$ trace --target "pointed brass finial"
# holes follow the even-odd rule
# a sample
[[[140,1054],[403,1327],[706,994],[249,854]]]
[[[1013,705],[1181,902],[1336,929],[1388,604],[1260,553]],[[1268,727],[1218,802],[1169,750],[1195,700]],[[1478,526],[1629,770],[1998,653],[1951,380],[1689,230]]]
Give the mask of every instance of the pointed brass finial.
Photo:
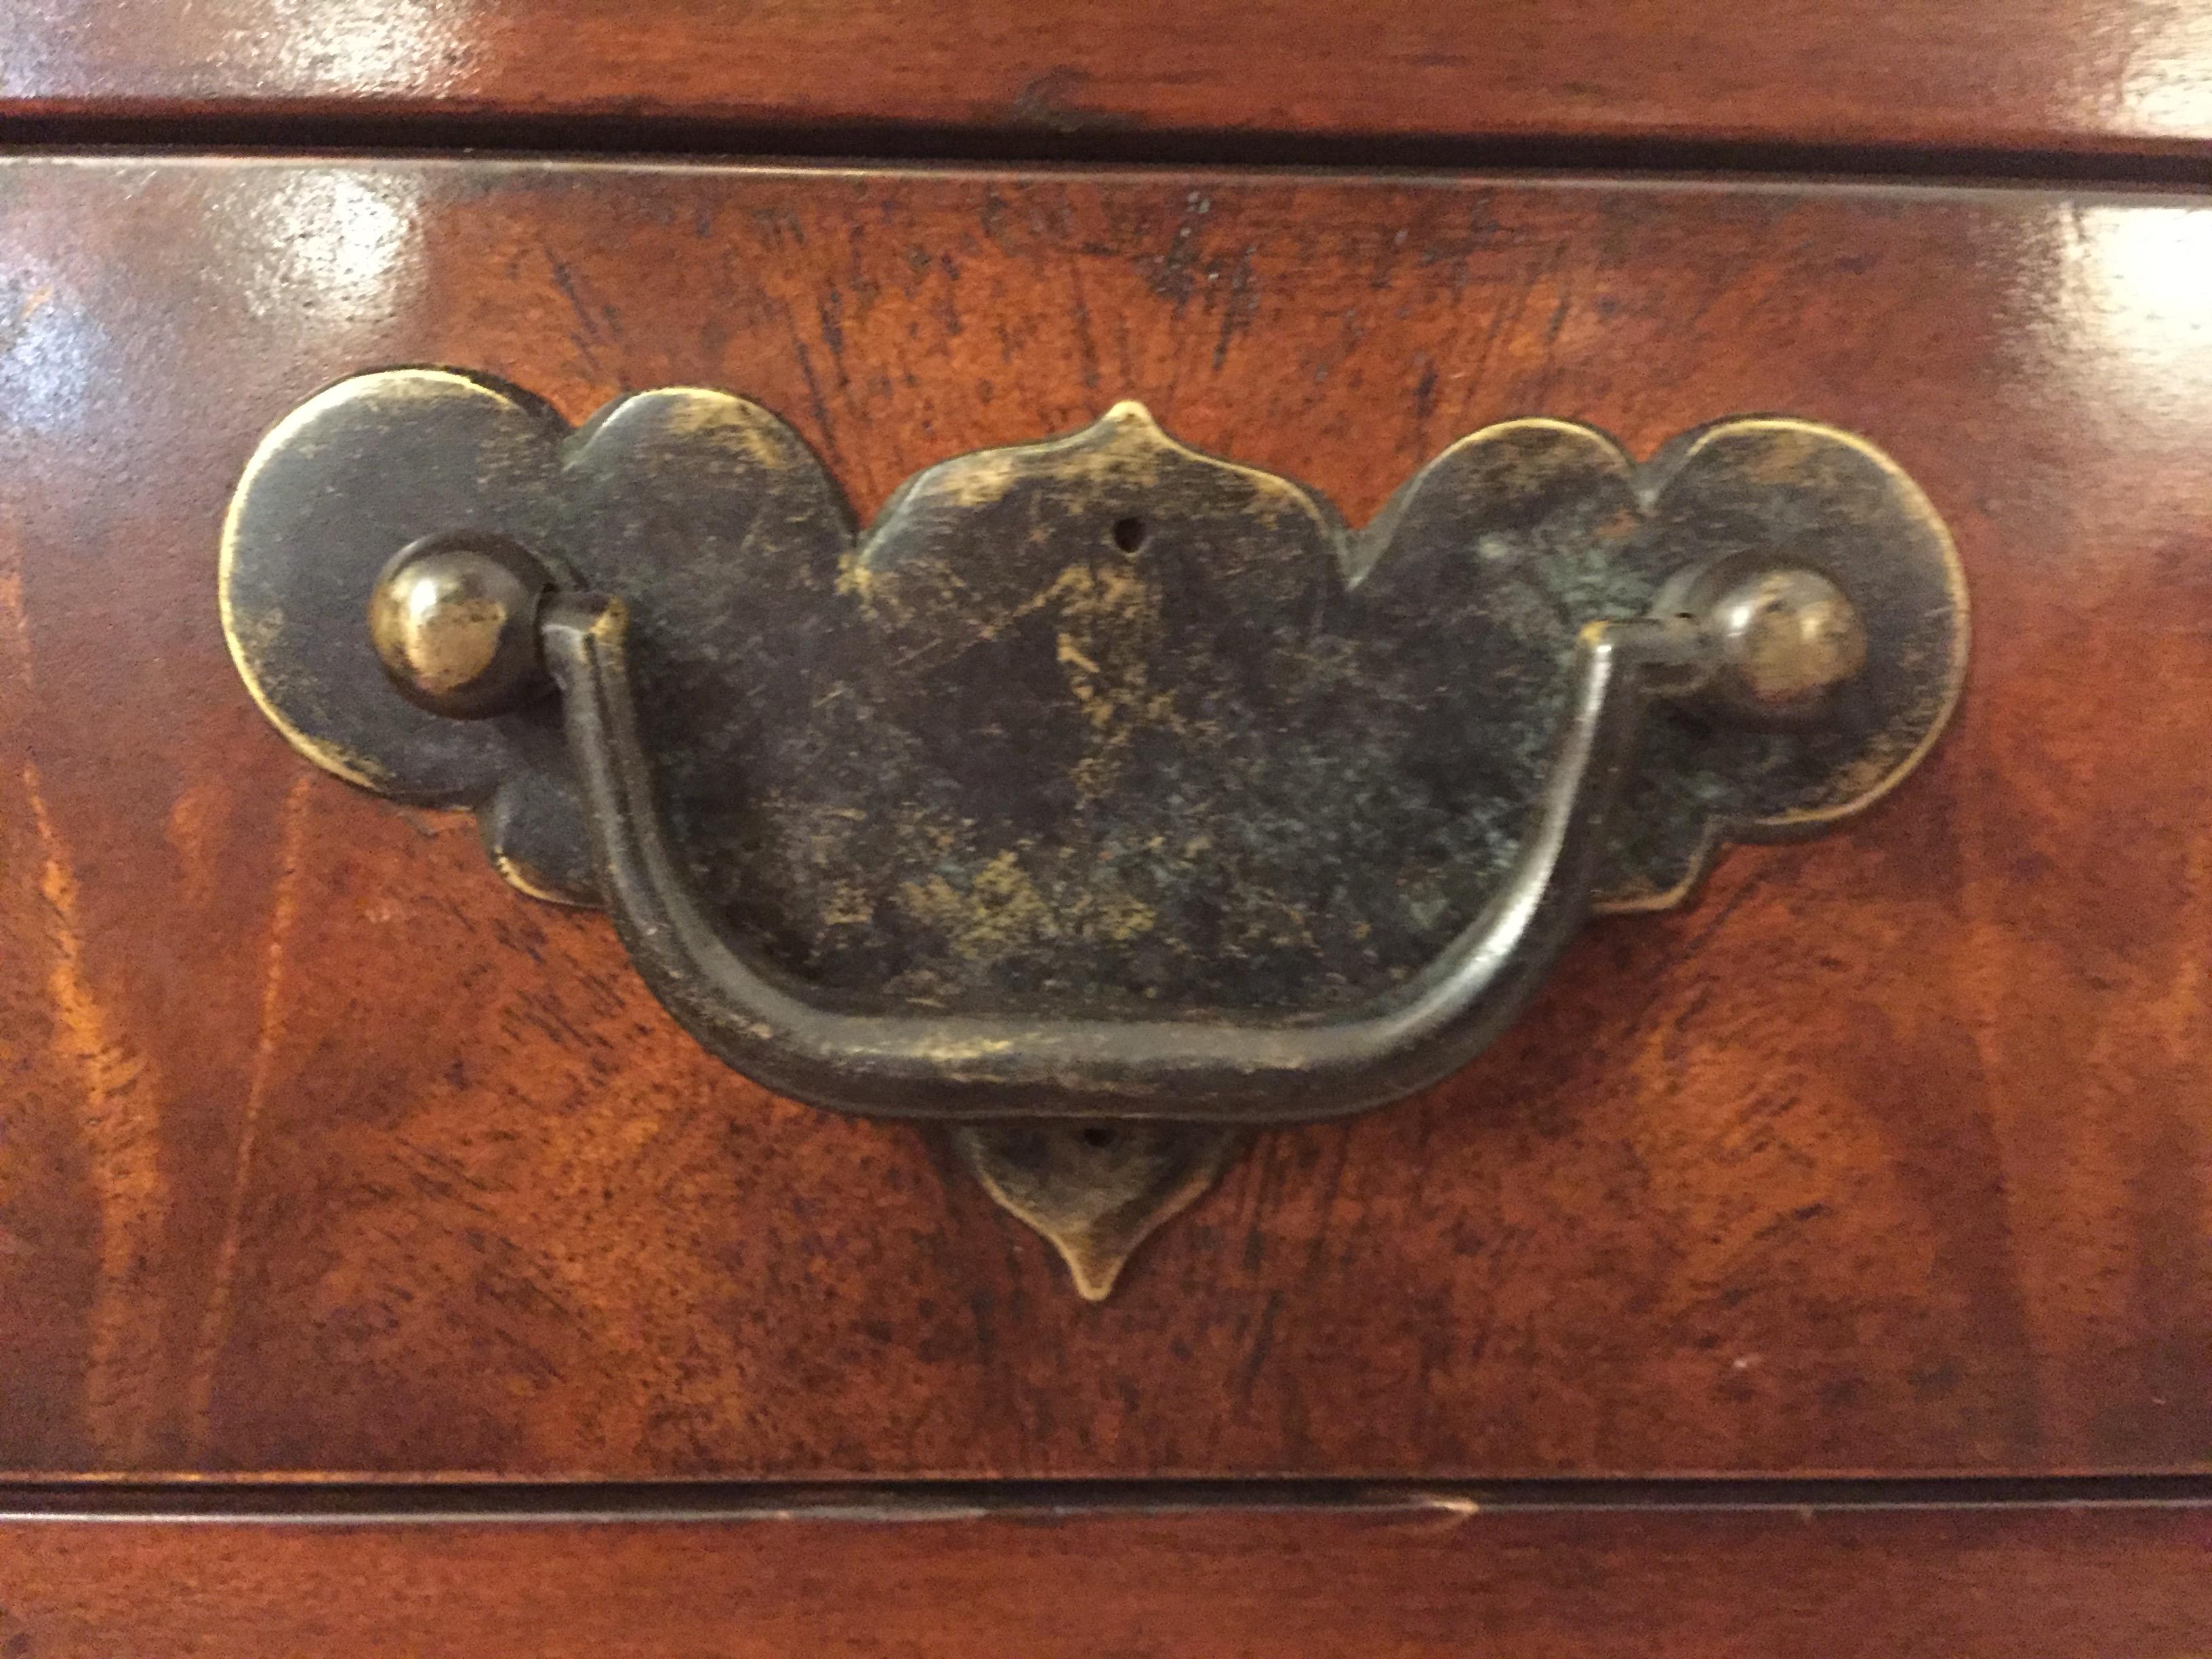
[[[954,1145],[993,1200],[1051,1243],[1062,1256],[1080,1296],[1100,1302],[1109,1294],[1130,1255],[1152,1232],[1196,1200],[1212,1184],[1245,1137],[1241,1130],[1187,1123],[1103,1122],[1088,1125],[1065,1123],[969,1124],[954,1130]]]

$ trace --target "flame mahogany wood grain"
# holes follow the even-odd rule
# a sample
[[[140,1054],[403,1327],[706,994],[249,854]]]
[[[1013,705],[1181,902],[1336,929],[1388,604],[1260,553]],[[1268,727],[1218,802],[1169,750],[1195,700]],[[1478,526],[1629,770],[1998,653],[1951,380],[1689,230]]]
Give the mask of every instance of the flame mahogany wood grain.
[[[2212,1469],[2212,843],[2203,786],[2212,715],[2212,202],[1990,191],[1109,173],[1081,175],[111,156],[0,167],[0,1468],[32,1474],[327,1471],[496,1477],[2195,1470]],[[1883,808],[1814,846],[1734,851],[1692,908],[1597,926],[1510,1037],[1449,1085],[1374,1116],[1267,1136],[1095,1307],[919,1133],[776,1102],[707,1060],[652,1004],[600,918],[526,903],[487,869],[465,819],[396,811],[307,768],[260,718],[225,656],[214,605],[216,531],[237,470],[269,423],[343,374],[405,361],[470,364],[545,392],[576,419],[627,388],[703,382],[758,398],[814,443],[865,517],[920,465],[1076,425],[1126,394],[1189,442],[1307,481],[1362,519],[1442,444],[1498,416],[1536,411],[1595,422],[1638,452],[1710,417],[1787,409],[1867,433],[1917,477],[1958,534],[1978,631],[1966,707],[1934,758]],[[542,1538],[378,1541],[392,1571],[443,1571],[449,1546],[520,1566]],[[42,1534],[51,1559],[155,1562],[175,1534]],[[224,1535],[237,1595],[270,1595],[243,1534]]]
[[[1906,1659],[2044,1659],[2046,1655],[2197,1654],[2212,1642],[2212,1522],[2201,1507],[1899,1510],[1225,1511],[972,1517],[894,1522],[768,1517],[724,1522],[236,1524],[0,1522],[0,1650],[21,1659],[95,1659],[154,1653],[179,1659],[463,1659],[526,1653],[537,1659],[665,1659],[665,1656],[978,1656],[1219,1659],[1273,1653],[1356,1654],[1377,1659],[1458,1652],[1604,1659],[1765,1659],[1778,1653]]]
[[[1878,7],[1774,0],[1752,9],[1651,1],[1257,0],[1234,5],[1133,0],[1072,9],[975,0],[859,0],[837,5],[720,0],[330,0],[311,7],[284,0],[14,0],[0,28],[0,113],[130,120],[295,120],[311,143],[313,121],[452,118],[613,122],[639,136],[673,128],[815,147],[841,132],[878,151],[957,137],[1010,146],[1138,143],[1163,134],[1350,140],[1550,139],[2212,155],[2212,13],[2185,0],[1893,0]]]

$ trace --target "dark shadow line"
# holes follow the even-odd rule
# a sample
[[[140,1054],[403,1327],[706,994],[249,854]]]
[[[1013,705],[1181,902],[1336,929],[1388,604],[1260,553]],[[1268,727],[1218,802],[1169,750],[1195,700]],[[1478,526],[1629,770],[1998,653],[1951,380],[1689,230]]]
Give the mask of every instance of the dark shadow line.
[[[696,1522],[778,1520],[880,1523],[1161,1515],[1221,1511],[1367,1514],[1377,1516],[1544,1511],[1832,1511],[1897,1509],[2212,1507],[2212,1474],[2130,1475],[1812,1478],[1523,1479],[1491,1481],[1388,1480],[908,1480],[887,1482],[567,1482],[329,1480],[313,1477],[146,1482],[95,1480],[18,1480],[0,1485],[0,1519],[328,1522]]]
[[[905,122],[792,125],[693,118],[602,114],[550,116],[426,108],[295,106],[259,109],[149,102],[139,114],[59,112],[36,103],[0,104],[0,143],[10,149],[112,148],[306,155],[457,153],[746,161],[793,158],[858,163],[959,162],[1363,170],[1514,170],[2190,186],[2212,191],[2212,143],[2100,148],[1748,140],[1677,136],[1303,134],[1267,130],[1190,130],[1107,122],[1079,127],[962,125]]]

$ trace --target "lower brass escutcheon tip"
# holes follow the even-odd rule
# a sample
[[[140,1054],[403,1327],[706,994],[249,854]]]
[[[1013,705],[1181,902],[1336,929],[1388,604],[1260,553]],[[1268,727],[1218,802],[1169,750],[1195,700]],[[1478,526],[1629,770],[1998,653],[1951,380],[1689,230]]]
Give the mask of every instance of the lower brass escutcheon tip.
[[[1245,1131],[1197,1124],[1126,1122],[969,1124],[955,1127],[952,1145],[994,1200],[1054,1245],[1066,1263],[1079,1294],[1094,1303],[1108,1297],[1130,1256],[1154,1231],[1194,1201],[1212,1184],[1246,1139]]]

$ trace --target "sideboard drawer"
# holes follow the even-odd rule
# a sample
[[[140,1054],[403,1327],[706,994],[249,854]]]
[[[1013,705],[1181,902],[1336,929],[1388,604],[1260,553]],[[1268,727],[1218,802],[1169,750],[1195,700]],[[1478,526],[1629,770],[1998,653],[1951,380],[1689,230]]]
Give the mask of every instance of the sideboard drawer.
[[[2197,1653],[2212,1632],[2202,1578],[2212,1526],[2201,1505],[1493,1508],[1443,1499],[1243,1509],[1154,1498],[1073,1511],[1016,1498],[978,1510],[973,1491],[953,1501],[870,1498],[728,1513],[415,1515],[216,1521],[0,1519],[0,1642],[46,1659],[161,1654],[183,1659],[382,1659],[526,1652],[534,1659],[660,1659],[660,1656],[1124,1655],[1197,1659],[1294,1650],[1411,1656],[1466,1650],[1609,1659],[1747,1659],[1796,1650],[1902,1659],[2036,1659],[2052,1653]]]
[[[1893,0],[1880,15],[1796,0],[1758,16],[1617,0],[1440,4],[1434,0],[1275,0],[1229,8],[1137,0],[1084,11],[933,0],[733,7],[715,0],[345,0],[304,12],[289,0],[15,0],[0,27],[0,114],[62,133],[180,132],[228,143],[241,132],[392,145],[517,137],[564,147],[631,143],[890,155],[937,153],[1105,157],[1167,151],[1212,161],[1297,149],[1359,160],[1501,149],[1546,160],[1606,152],[1632,167],[1738,164],[1775,145],[1826,166],[1838,155],[1924,169],[1948,153],[1977,172],[2059,166],[2201,168],[2212,144],[2212,18],[2176,0],[2102,0],[2091,14],[2067,0]]]
[[[586,1478],[2212,1472],[2212,833],[2203,809],[2212,696],[2212,202],[2010,191],[1602,180],[107,156],[0,166],[0,1466],[24,1475],[209,1474]],[[601,916],[526,902],[488,872],[467,815],[401,811],[314,774],[265,724],[227,655],[215,588],[224,504],[261,434],[322,386],[392,363],[460,364],[534,390],[574,422],[627,391],[724,386],[788,420],[866,520],[906,477],[945,457],[1074,428],[1130,397],[1188,444],[1307,483],[1360,523],[1446,443],[1509,415],[1587,422],[1644,458],[1676,434],[1745,411],[1788,411],[1864,435],[1916,478],[1954,536],[1974,606],[1974,663],[1953,728],[1895,797],[1812,846],[1729,849],[1689,907],[1594,927],[1500,1044],[1449,1083],[1371,1116],[1267,1132],[1095,1306],[1073,1297],[1046,1245],[986,1202],[931,1133],[776,1099],[708,1060],[646,994]]]

